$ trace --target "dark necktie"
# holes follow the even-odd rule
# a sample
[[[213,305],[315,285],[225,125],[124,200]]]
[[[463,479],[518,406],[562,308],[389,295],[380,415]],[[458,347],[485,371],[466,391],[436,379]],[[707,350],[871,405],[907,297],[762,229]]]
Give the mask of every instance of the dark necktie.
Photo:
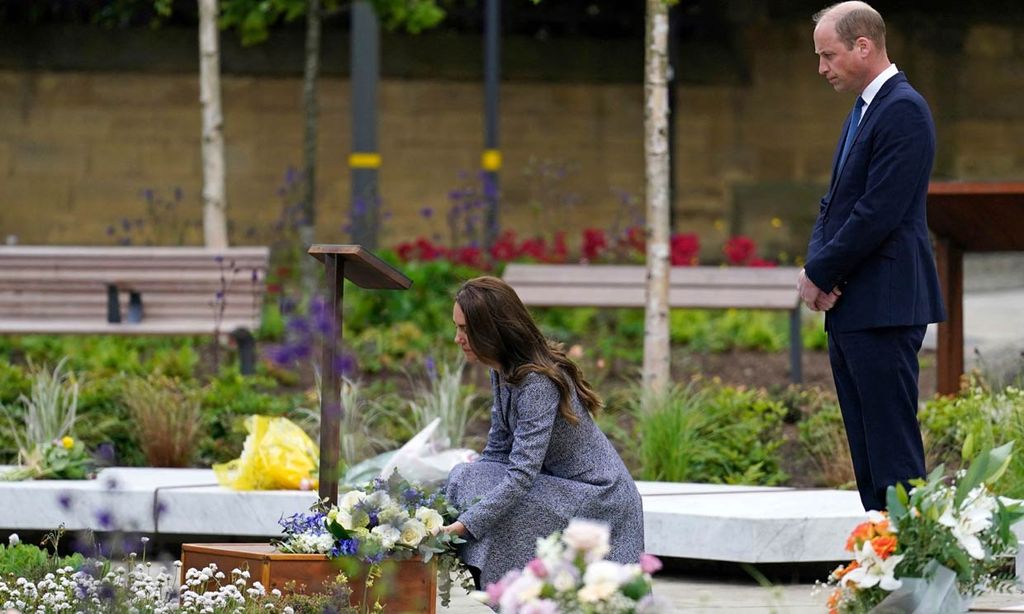
[[[854,140],[860,121],[863,108],[865,103],[863,99],[858,96],[850,116],[844,138],[842,151],[837,168],[837,173],[841,170]]]

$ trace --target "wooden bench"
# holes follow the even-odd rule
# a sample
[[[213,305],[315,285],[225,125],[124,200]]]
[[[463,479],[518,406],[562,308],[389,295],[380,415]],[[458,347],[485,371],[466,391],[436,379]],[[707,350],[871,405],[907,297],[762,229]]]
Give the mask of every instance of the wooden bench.
[[[680,308],[785,310],[789,312],[790,341],[790,380],[799,384],[802,379],[801,359],[802,353],[800,310],[801,305],[796,287],[799,269],[791,267],[757,268],[740,267],[672,267],[670,276],[669,308]],[[645,306],[645,267],[636,265],[580,265],[508,264],[502,278],[515,289],[525,305],[549,307],[622,307],[639,308]]]
[[[231,333],[239,343],[243,371],[251,371],[254,362],[252,333],[260,324],[270,250],[265,247],[241,247],[218,250],[193,247],[110,247],[0,246],[0,334],[80,334],[179,335]]]

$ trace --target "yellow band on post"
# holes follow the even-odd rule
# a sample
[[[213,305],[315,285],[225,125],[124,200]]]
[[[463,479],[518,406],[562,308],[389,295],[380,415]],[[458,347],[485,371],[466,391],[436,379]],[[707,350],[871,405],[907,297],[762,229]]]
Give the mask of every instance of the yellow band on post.
[[[492,172],[500,170],[502,165],[502,156],[500,151],[495,149],[487,149],[482,153],[481,160],[481,166],[483,170]]]
[[[381,155],[376,153],[359,152],[361,153],[352,153],[349,157],[349,165],[351,168],[376,169],[381,166]]]

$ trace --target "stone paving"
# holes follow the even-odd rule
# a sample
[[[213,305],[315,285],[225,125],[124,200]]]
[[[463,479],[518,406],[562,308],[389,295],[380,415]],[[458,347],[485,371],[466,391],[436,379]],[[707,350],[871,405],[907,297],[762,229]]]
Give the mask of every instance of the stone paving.
[[[706,577],[698,578],[678,573],[656,575],[654,583],[655,594],[661,598],[666,612],[693,614],[824,614],[828,594],[827,590],[816,590],[815,584],[787,584],[763,587],[752,581],[710,579]],[[1005,611],[1024,611],[1024,595],[987,595],[979,598],[973,604],[972,611],[986,612]],[[438,608],[438,614],[487,614],[490,609],[455,590],[450,609]],[[999,610],[1019,605],[1021,609]]]

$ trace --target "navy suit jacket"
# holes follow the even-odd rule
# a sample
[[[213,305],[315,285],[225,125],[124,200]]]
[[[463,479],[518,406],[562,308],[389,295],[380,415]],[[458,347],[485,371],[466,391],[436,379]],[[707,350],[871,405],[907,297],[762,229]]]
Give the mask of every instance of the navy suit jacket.
[[[838,286],[843,294],[826,316],[826,326],[830,331],[841,332],[889,326],[922,325],[946,319],[926,220],[926,197],[935,151],[935,129],[927,103],[900,72],[886,81],[864,113],[854,141],[842,168],[837,168],[842,138],[835,154],[829,192],[822,198],[819,214],[812,233],[805,268],[806,275],[820,289],[827,292]]]

